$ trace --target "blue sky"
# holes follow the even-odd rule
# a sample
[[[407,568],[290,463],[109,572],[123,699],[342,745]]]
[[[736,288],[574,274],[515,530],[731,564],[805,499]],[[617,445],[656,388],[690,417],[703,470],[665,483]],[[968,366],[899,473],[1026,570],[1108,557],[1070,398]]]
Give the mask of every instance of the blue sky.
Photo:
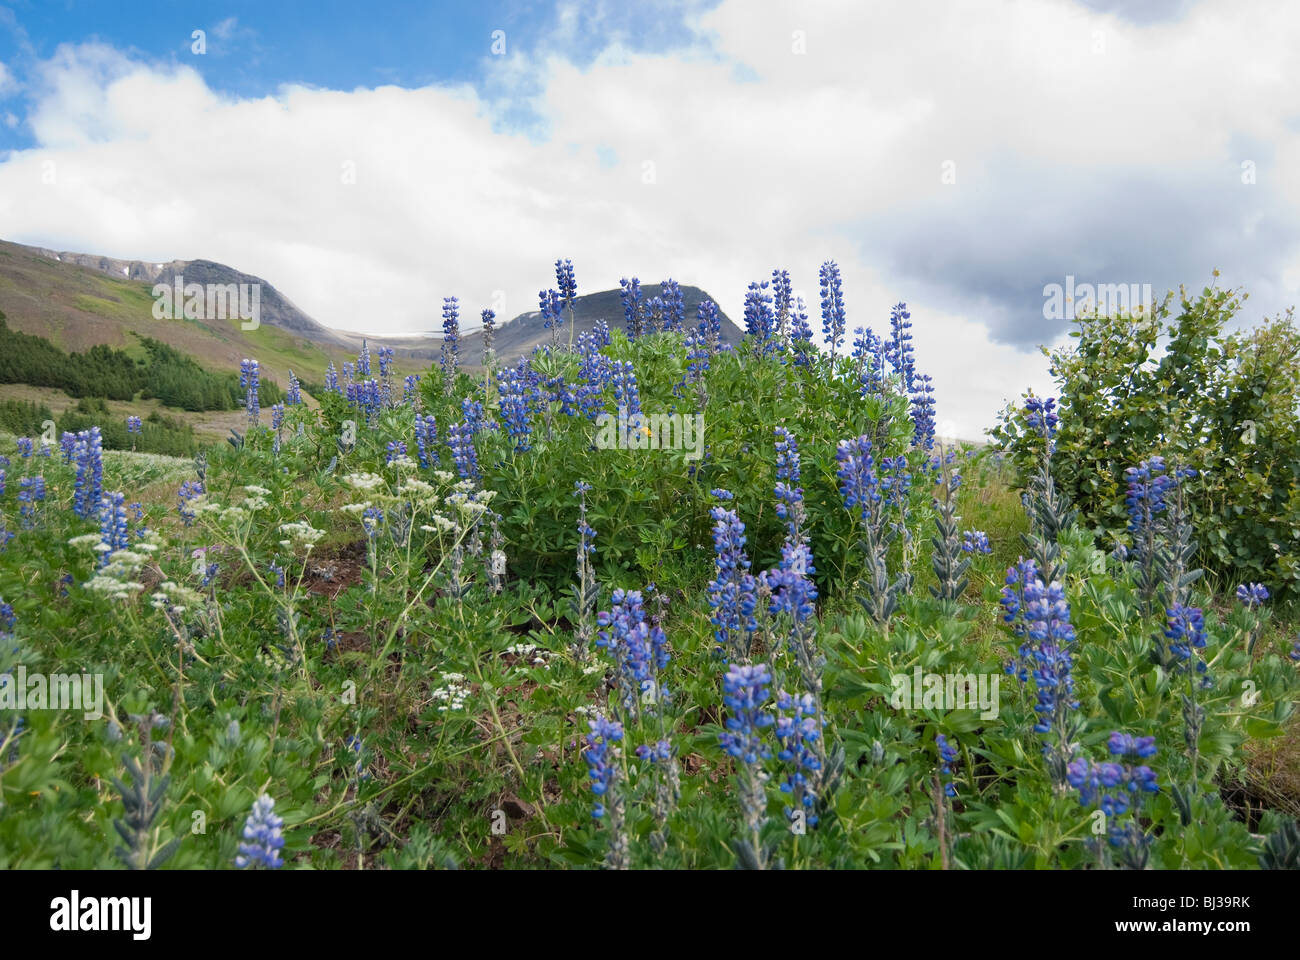
[[[684,11],[708,9],[710,2],[653,4],[614,2],[583,6],[501,0],[449,3],[413,2],[358,3],[354,0],[189,2],[150,0],[122,4],[91,0],[8,0],[0,3],[0,58],[20,82],[30,67],[49,58],[60,44],[103,43],[150,63],[178,63],[194,67],[212,90],[233,96],[259,97],[290,83],[339,90],[390,85],[412,88],[451,83],[484,83],[484,58],[492,53],[494,31],[504,31],[506,52],[535,52],[544,37],[550,51],[584,64],[614,39],[634,51],[665,52],[690,40],[681,20]],[[30,147],[34,141],[28,128],[0,126],[0,150]],[[193,32],[205,31],[206,55],[193,54]]]
[[[623,275],[700,285],[737,319],[747,285],[786,267],[816,320],[818,265],[833,258],[842,266],[851,326],[886,327],[892,303],[910,304],[921,371],[935,376],[941,433],[973,437],[1025,388],[1051,389],[1040,346],[1068,343],[1069,323],[1045,312],[1045,288],[1066,283],[1149,285],[1155,294],[1217,282],[1251,294],[1241,319],[1253,324],[1300,302],[1300,5],[1261,0],[1034,0],[916,0],[866,3],[861,0],[567,0],[555,3],[112,3],[0,0],[0,238],[53,249],[152,261],[212,259],[266,279],[322,324],[375,334],[436,331],[440,298],[456,294],[472,316],[487,305],[510,317],[532,310],[558,256],[574,259],[580,292],[614,289]],[[207,54],[191,53],[193,30],[206,30]],[[493,31],[505,31],[505,53],[493,54]]]

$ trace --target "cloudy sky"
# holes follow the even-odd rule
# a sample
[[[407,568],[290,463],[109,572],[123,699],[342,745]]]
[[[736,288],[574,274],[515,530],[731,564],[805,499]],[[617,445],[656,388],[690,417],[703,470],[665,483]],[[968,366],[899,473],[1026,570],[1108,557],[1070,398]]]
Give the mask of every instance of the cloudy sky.
[[[129,7],[78,0],[0,0],[0,239],[145,261],[209,258],[264,277],[325,325],[380,334],[436,330],[441,296],[456,294],[469,309],[504,297],[507,316],[533,309],[556,256],[574,259],[580,292],[612,288],[623,275],[701,285],[737,320],[747,283],[788,267],[816,315],[818,264],[832,258],[842,265],[851,326],[887,327],[890,303],[906,300],[912,312],[919,368],[935,377],[942,432],[975,438],[1008,399],[1051,384],[1037,345],[1062,341],[1068,323],[1044,319],[1044,284],[1077,282],[1204,286],[1217,266],[1221,284],[1246,288],[1248,323],[1300,302],[1300,4],[1243,0],[970,0],[513,3],[133,3]]]

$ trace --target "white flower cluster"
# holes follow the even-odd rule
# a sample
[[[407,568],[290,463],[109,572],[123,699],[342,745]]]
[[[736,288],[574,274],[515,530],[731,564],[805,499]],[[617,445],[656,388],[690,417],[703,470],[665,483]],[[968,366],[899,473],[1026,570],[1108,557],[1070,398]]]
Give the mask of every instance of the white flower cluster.
[[[281,533],[286,535],[287,539],[281,540],[280,545],[290,549],[295,546],[306,547],[309,551],[324,535],[324,531],[315,528],[305,521],[297,521],[279,525],[279,529]]]
[[[135,579],[149,558],[147,553],[124,549],[115,551],[109,555],[107,564],[90,580],[85,584],[86,589],[114,600],[126,600],[144,590],[144,585]],[[153,546],[149,544],[140,544],[136,546]]]
[[[465,675],[454,672],[442,672],[440,675],[444,685],[432,690],[430,695],[432,700],[441,704],[437,709],[441,712],[463,709],[471,691]]]
[[[188,611],[201,609],[204,604],[203,596],[189,588],[171,581],[164,581],[159,585],[159,589],[151,596],[151,604],[155,609],[168,610],[176,615],[180,615]]]
[[[387,482],[384,478],[378,475],[369,473],[350,474],[344,478],[346,482],[355,489],[368,492],[379,490],[385,487]]]
[[[530,643],[512,645],[506,648],[504,652],[512,655],[523,661],[528,662],[535,666],[546,667],[552,654],[550,651]]]

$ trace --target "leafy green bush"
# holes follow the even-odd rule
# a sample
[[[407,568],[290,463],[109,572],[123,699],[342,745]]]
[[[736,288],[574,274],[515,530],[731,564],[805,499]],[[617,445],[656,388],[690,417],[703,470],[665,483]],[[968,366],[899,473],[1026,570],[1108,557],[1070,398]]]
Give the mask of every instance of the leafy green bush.
[[[1185,487],[1205,568],[1238,581],[1266,582],[1276,593],[1296,595],[1300,587],[1300,337],[1289,314],[1240,333],[1227,329],[1245,299],[1230,291],[1207,287],[1194,301],[1181,292],[1181,312],[1171,320],[1168,298],[1147,315],[1087,316],[1077,319],[1073,347],[1048,353],[1059,391],[1061,421],[1054,463],[1057,482],[1096,533],[1119,543],[1125,540],[1124,470],[1156,454],[1198,473]],[[1023,423],[1023,410],[1011,409],[991,435],[1010,452],[1023,477],[1029,475],[1043,440]]]

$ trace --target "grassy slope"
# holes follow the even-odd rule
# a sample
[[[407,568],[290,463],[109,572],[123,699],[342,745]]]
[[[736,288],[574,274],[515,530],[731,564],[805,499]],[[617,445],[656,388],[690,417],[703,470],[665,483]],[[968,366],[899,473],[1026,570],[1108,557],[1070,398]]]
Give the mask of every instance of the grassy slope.
[[[147,283],[115,278],[96,270],[51,260],[20,246],[0,241],[0,309],[13,329],[47,338],[65,351],[81,352],[96,344],[105,344],[143,356],[136,334],[157,339],[195,358],[203,365],[216,369],[237,370],[242,357],[256,356],[266,374],[285,386],[290,368],[301,377],[321,381],[327,364],[352,358],[345,349],[319,345],[287,331],[264,324],[256,330],[242,330],[238,321],[158,320],[151,314],[154,301]]]
[[[983,568],[998,571],[1015,564],[1022,554],[1020,535],[1030,529],[1017,491],[1011,487],[1011,469],[986,460],[984,466],[968,471],[959,496],[963,529],[980,529],[988,534],[993,553]],[[1248,741],[1243,793],[1250,799],[1300,816],[1300,714],[1293,719],[1285,736],[1266,741]],[[190,460],[122,452],[105,453],[106,485],[137,491],[135,498],[172,508],[177,485],[193,476],[193,464]],[[977,644],[990,659],[1004,659],[1009,647],[1008,635],[1002,624],[998,598],[1003,584],[998,576],[973,574],[967,597],[982,597],[968,642]],[[1260,643],[1262,649],[1274,649],[1285,655],[1300,628],[1300,610],[1293,605],[1276,607]],[[916,592],[927,592],[935,577],[928,568],[916,569]],[[0,433],[0,446],[11,447],[12,439]],[[1233,602],[1226,593],[1221,600],[1225,608]],[[930,532],[921,530],[917,535],[926,539]]]

